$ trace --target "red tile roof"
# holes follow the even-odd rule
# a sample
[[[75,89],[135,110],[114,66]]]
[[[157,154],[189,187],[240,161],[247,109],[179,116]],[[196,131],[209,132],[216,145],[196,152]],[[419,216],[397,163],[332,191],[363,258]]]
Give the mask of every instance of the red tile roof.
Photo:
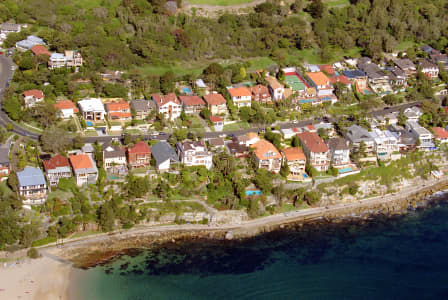
[[[179,96],[180,101],[186,106],[194,106],[205,105],[205,102],[198,96]]]
[[[93,168],[92,162],[90,158],[87,154],[81,154],[77,155],[72,155],[69,157],[72,167],[76,170],[78,169]]]
[[[447,115],[448,113],[448,107],[443,107],[444,110]]]
[[[211,94],[206,95],[203,97],[207,104],[212,105],[217,105],[226,104],[226,101],[224,97],[220,94],[215,93],[211,93]]]
[[[306,158],[304,153],[302,149],[297,147],[291,147],[289,148],[283,149],[282,152],[287,160],[289,161],[298,160],[305,160]]]
[[[254,94],[267,94],[265,95],[270,96],[268,88],[266,86],[259,84],[252,87],[251,88],[251,92]]]
[[[61,155],[57,155],[47,160],[44,160],[43,163],[44,168],[46,171],[49,170],[55,169],[59,167],[71,167],[67,158]]]
[[[54,107],[57,109],[63,110],[64,109],[74,109],[72,110],[76,113],[79,111],[77,107],[75,105],[71,100],[59,100],[55,105],[54,103]]]
[[[23,92],[23,94],[25,97],[32,96],[36,98],[44,98],[44,95],[42,91],[40,90],[34,89],[32,90],[28,90]]]
[[[257,157],[260,160],[273,159],[277,159],[282,158],[276,147],[271,143],[266,140],[262,139],[252,145],[251,147],[254,148],[254,153]],[[269,152],[272,152],[272,154],[268,156],[265,154]]]
[[[123,100],[119,102],[114,102],[106,103],[106,105],[107,111],[111,112],[116,111],[130,110],[130,106],[129,103]]]
[[[44,46],[40,45],[34,45],[30,50],[36,55],[46,55],[48,56],[52,55],[50,53]]]
[[[335,75],[335,69],[330,65],[320,65],[319,67],[321,71],[326,73],[328,76],[332,76]]]
[[[222,122],[223,120],[222,118],[218,116],[213,116],[213,115],[209,117],[210,121],[213,123],[218,122]]]
[[[446,139],[448,138],[448,131],[443,128],[439,127],[433,127],[432,129],[434,133],[437,138]]]
[[[232,97],[243,97],[248,96],[246,97],[251,97],[251,91],[246,87],[239,87],[237,88],[232,88],[228,89],[228,91]]]
[[[304,147],[308,148],[311,152],[318,153],[330,151],[328,147],[325,143],[319,136],[317,133],[313,132],[305,131],[305,132],[297,134]]]
[[[140,141],[133,146],[134,147],[128,148],[128,152],[131,153],[142,153],[151,154],[151,152],[150,148],[147,143],[143,141]]]
[[[163,95],[157,94],[153,94],[152,97],[155,102],[157,106],[162,106],[170,102],[173,102],[180,105],[180,103],[177,97],[174,93],[169,93],[171,94]]]
[[[339,83],[337,82],[347,85],[351,84],[350,80],[344,75],[340,75],[338,76],[330,77],[330,83],[332,84]]]

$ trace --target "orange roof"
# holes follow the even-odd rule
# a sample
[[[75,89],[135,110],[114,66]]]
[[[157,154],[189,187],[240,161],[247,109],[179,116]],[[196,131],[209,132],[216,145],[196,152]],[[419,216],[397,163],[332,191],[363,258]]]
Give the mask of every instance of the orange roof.
[[[134,147],[128,148],[128,152],[131,153],[142,153],[151,154],[151,152],[150,148],[147,143],[143,141],[140,141],[133,146]]]
[[[55,169],[59,167],[70,167],[69,162],[67,158],[61,155],[57,155],[47,160],[44,160],[43,163],[44,168],[46,171]]]
[[[329,80],[327,76],[322,72],[307,72],[306,74],[315,84],[319,86],[323,86],[328,85]]]
[[[349,79],[344,75],[338,75],[340,76],[335,76],[330,78],[330,82],[331,84],[340,83],[347,85],[349,85],[351,83]]]
[[[36,55],[45,55],[50,56],[50,53],[44,46],[40,45],[34,45],[30,50]]]
[[[42,91],[40,90],[34,89],[32,90],[28,90],[23,92],[23,93],[25,97],[32,96],[36,98],[44,98],[44,95]]]
[[[291,147],[289,148],[283,149],[282,152],[287,160],[289,161],[300,160],[305,160],[306,158],[306,157],[302,149],[297,147]]]
[[[236,88],[232,88],[228,89],[228,91],[232,97],[242,97],[246,96],[251,97],[251,91],[246,87],[240,87]]]
[[[209,117],[210,121],[213,123],[218,122],[222,122],[223,120],[222,118],[218,116],[213,116],[213,115]]]
[[[447,115],[448,113],[448,107],[443,107],[444,110]]]
[[[278,151],[274,145],[266,140],[262,139],[253,144],[251,147],[254,148],[254,153],[257,157],[259,160],[274,159],[282,158],[281,154]],[[269,156],[267,153],[270,152]]]
[[[437,138],[445,139],[448,138],[448,131],[443,128],[439,127],[433,127],[432,130]]]
[[[179,96],[180,101],[186,106],[198,106],[203,105],[205,104],[203,100],[198,96]]]
[[[93,168],[92,162],[90,158],[87,154],[81,154],[77,155],[71,155],[69,158],[72,166],[74,170],[79,169]]]
[[[203,97],[207,104],[212,105],[217,105],[226,104],[226,100],[225,99],[221,94],[216,93],[212,93],[207,95],[206,95]]]
[[[63,110],[64,109],[74,109],[72,110],[76,113],[78,112],[78,108],[75,105],[71,100],[59,100],[55,105],[54,103],[54,107],[57,109]]]
[[[111,102],[106,104],[106,107],[109,112],[113,111],[117,111],[130,110],[130,106],[129,103],[123,100],[119,102]]]
[[[320,70],[324,72],[330,76],[336,75],[335,74],[335,68],[334,70],[333,66],[329,65],[321,65],[319,66]]]

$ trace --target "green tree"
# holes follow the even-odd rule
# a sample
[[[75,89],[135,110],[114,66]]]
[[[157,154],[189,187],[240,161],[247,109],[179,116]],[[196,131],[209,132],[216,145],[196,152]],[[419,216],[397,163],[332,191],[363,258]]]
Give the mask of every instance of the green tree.
[[[3,104],[3,108],[10,118],[15,121],[20,120],[23,115],[22,106],[18,99],[14,97],[6,98]]]
[[[100,207],[99,212],[99,226],[100,224],[102,230],[106,232],[114,230],[115,213],[111,203],[110,202],[106,202]]]
[[[253,179],[256,186],[261,189],[264,194],[270,194],[272,190],[273,186],[273,174],[265,169],[261,168],[257,170],[256,174]]]
[[[292,147],[299,147],[300,145],[300,141],[298,136],[296,135],[295,134],[292,138],[291,143]]]
[[[309,191],[304,194],[304,199],[308,204],[309,205],[313,205],[320,201],[320,196],[318,192],[316,191]]]
[[[285,161],[284,161],[281,167],[280,174],[281,176],[285,178],[289,175],[290,171],[288,163]]]
[[[49,127],[42,132],[41,139],[41,145],[43,150],[54,153],[58,153],[63,152],[70,148],[73,144],[72,139],[72,135],[63,129],[58,127]]]

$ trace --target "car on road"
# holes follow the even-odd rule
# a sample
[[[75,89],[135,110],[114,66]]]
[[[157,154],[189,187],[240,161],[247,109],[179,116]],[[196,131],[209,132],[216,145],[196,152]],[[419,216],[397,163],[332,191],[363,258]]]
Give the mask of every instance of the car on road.
[[[11,66],[11,71],[15,71],[15,66]]]

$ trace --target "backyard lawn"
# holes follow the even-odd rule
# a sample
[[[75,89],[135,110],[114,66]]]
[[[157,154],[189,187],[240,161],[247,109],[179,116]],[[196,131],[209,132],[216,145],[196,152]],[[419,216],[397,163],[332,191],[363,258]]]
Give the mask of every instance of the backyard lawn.
[[[249,129],[250,127],[248,123],[246,122],[238,122],[240,123],[236,123],[224,125],[223,130],[226,131],[234,131],[244,129]]]
[[[253,0],[189,0],[188,1],[190,4],[203,5],[225,6],[235,5],[253,2]]]

